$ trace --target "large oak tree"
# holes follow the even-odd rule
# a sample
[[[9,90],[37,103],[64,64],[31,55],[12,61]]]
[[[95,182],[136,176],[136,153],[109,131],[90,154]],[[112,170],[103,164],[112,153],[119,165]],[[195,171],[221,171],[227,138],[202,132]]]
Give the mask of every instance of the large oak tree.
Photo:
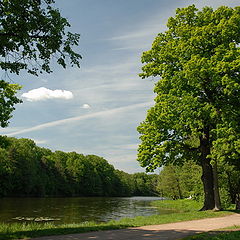
[[[176,10],[176,15],[168,19],[167,30],[163,33],[158,34],[152,45],[152,49],[143,53],[142,60],[143,65],[141,78],[155,77],[159,79],[155,86],[155,104],[148,112],[146,119],[138,128],[141,140],[138,157],[139,162],[150,171],[160,166],[170,164],[180,164],[187,159],[192,159],[202,167],[202,178],[205,195],[203,210],[220,208],[217,189],[216,167],[216,162],[222,160],[229,153],[235,152],[235,159],[240,151],[240,145],[237,137],[239,133],[240,105],[240,51],[239,47],[240,39],[240,7],[232,8],[223,6],[214,11],[210,6],[199,10],[193,5],[188,7]]]
[[[79,66],[80,55],[73,50],[73,47],[78,45],[79,38],[79,34],[74,34],[65,30],[70,25],[66,18],[62,17],[58,9],[54,8],[54,0],[0,0],[0,66],[1,70],[15,74],[19,74],[23,69],[30,74],[37,75],[44,72],[51,73],[51,60],[55,59],[64,69],[68,63],[72,66]],[[20,86],[9,84],[4,78],[0,83],[0,126],[3,127],[7,126],[11,113],[14,109],[14,104],[21,102],[15,95]]]

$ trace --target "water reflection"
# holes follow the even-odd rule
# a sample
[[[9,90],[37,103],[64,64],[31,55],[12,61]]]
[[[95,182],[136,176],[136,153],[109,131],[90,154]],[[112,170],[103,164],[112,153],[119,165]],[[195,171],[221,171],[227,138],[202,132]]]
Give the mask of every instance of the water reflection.
[[[156,214],[161,214],[165,213],[162,209],[160,213],[158,209],[151,206],[150,202],[154,200],[161,200],[161,198],[151,197],[133,197],[129,198],[6,198],[0,199],[0,221],[3,222],[36,221],[41,222],[48,221],[52,221],[57,224],[60,223],[78,223],[88,221],[104,222],[111,220],[116,220],[124,217],[145,216]]]

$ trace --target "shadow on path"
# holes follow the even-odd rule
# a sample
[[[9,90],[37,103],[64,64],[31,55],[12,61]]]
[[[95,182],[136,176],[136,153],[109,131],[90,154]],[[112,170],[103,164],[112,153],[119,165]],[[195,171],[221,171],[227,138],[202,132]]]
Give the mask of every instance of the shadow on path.
[[[62,236],[57,236],[41,237],[33,239],[35,240],[95,240],[93,239],[100,240],[170,240],[179,239],[188,236],[194,235],[202,232],[198,231],[182,230],[153,230],[131,229],[123,229],[121,230],[101,231],[97,232],[93,232],[77,234],[73,234]]]

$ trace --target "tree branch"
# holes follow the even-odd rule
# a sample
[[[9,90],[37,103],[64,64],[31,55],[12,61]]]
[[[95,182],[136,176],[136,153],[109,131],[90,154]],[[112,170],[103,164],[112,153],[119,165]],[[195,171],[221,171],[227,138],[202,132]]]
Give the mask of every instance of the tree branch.
[[[2,36],[11,37],[20,37],[20,35],[15,33],[1,32],[0,33],[0,39]],[[42,39],[47,39],[51,37],[48,35],[40,35],[36,34],[34,35],[27,35],[31,38]]]

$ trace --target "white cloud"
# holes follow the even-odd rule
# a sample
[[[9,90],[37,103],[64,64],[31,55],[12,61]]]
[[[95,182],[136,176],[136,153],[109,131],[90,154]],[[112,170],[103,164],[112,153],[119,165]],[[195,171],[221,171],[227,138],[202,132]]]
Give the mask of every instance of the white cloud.
[[[81,108],[86,109],[88,109],[92,107],[88,104],[83,104]]]
[[[143,53],[142,52],[150,49],[153,41],[157,35],[157,34],[166,30],[166,23],[169,16],[173,15],[174,11],[171,9],[166,9],[163,14],[162,10],[156,12],[150,17],[139,23],[132,24],[129,26],[116,31],[113,37],[108,38],[107,40],[112,42],[113,46],[112,50],[125,50],[126,52],[132,50],[139,54]]]
[[[122,41],[122,40],[139,39],[139,40],[145,37],[148,37],[159,32],[159,24],[149,24],[144,28],[140,28],[134,31],[132,31],[128,33],[124,33],[123,35],[115,36],[111,38],[107,39],[108,40],[113,41],[118,40]],[[159,16],[158,17],[159,19]]]
[[[6,128],[0,128],[0,134],[3,135],[6,133],[7,134],[12,133],[10,132],[15,132],[21,130],[21,127],[8,127]]]
[[[112,42],[118,47],[115,47],[111,50],[140,50],[144,51],[150,49],[153,41],[159,32],[163,32],[167,30],[166,24],[169,17],[175,15],[175,9],[185,7],[194,3],[199,10],[206,6],[211,6],[215,8],[215,9],[223,5],[230,6],[234,7],[239,5],[239,1],[233,0],[205,0],[201,1],[193,0],[188,1],[170,1],[168,6],[165,8],[159,9],[159,11],[150,16],[148,19],[142,18],[145,20],[139,22],[135,24],[131,24],[128,26],[116,31],[114,36],[107,39],[105,39]]]
[[[72,92],[64,90],[51,90],[44,87],[39,87],[41,88],[34,89],[22,94],[21,96],[25,98],[26,98],[27,101],[38,101],[50,99],[63,99],[68,100],[73,98],[73,96]]]

